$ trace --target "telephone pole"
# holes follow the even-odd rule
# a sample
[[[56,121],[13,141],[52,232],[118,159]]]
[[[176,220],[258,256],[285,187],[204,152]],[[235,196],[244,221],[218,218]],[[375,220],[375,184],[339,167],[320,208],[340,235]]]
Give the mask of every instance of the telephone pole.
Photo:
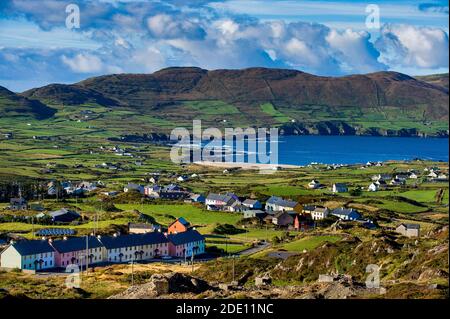
[[[88,236],[90,235],[86,235],[86,276],[88,273],[89,260],[88,247]]]

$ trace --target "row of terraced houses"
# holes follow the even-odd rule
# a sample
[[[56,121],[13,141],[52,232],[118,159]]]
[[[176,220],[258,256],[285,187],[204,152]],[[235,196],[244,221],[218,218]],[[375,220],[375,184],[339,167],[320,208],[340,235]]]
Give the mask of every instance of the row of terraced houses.
[[[40,270],[56,268],[64,268],[71,264],[94,265],[102,263],[109,263],[136,262],[150,260],[155,258],[168,256],[180,258],[185,258],[203,254],[205,250],[205,238],[194,229],[189,229],[183,232],[170,233],[152,232],[141,234],[131,234],[127,235],[74,237],[57,240],[46,239],[38,240],[22,240],[10,243],[8,247],[3,250],[0,256],[0,268],[15,268],[27,270]]]

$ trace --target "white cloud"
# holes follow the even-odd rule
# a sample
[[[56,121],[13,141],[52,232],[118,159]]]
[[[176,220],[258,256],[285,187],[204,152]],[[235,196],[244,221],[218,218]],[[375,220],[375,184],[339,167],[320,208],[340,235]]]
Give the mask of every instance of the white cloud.
[[[147,19],[147,25],[149,30],[154,37],[159,38],[200,38],[204,36],[204,31],[200,24],[190,20],[186,17],[178,16],[174,17],[170,15],[166,14],[158,14]]]
[[[334,55],[339,61],[344,72],[355,73],[353,72],[362,73],[367,73],[383,69],[387,67],[378,61],[379,54],[370,41],[370,34],[364,31],[354,31],[350,29],[346,29],[345,31],[338,31],[332,29],[326,37],[326,40],[335,53]]]
[[[78,73],[96,73],[102,71],[104,67],[101,59],[93,55],[81,53],[72,58],[69,58],[63,54],[62,59],[63,63],[70,67],[73,72]]]
[[[437,68],[444,67],[448,68],[449,50],[449,43],[448,34],[444,31],[437,28],[421,27],[417,27],[409,25],[387,25],[382,28],[380,37],[376,43],[376,47],[382,54],[382,59],[392,66],[397,65],[404,67],[429,68]]]
[[[405,25],[387,25],[382,28],[377,42],[366,33],[352,26],[347,29],[333,27],[324,24],[299,21],[299,15],[289,22],[280,15],[280,19],[259,20],[254,16],[240,15],[218,8],[221,6],[182,5],[183,1],[179,0],[180,6],[161,1],[124,1],[119,5],[113,1],[106,2],[98,0],[80,2],[83,29],[69,32],[60,26],[64,24],[65,13],[60,4],[65,1],[43,0],[37,5],[25,0],[0,0],[8,4],[0,8],[0,27],[8,25],[7,33],[0,35],[0,41],[5,48],[0,50],[0,80],[23,75],[24,79],[41,77],[53,82],[79,80],[88,74],[95,75],[110,73],[131,72],[135,73],[150,72],[169,66],[197,66],[209,69],[227,68],[266,67],[293,68],[318,75],[342,75],[352,73],[364,73],[390,69],[399,70],[420,70],[440,70],[448,68],[448,35],[443,29]],[[319,13],[331,6],[326,2],[307,2],[298,4],[294,1],[283,1],[285,13],[291,15],[299,5]],[[269,14],[265,1],[246,2],[250,9]],[[31,33],[20,23],[14,24],[18,16],[40,32]],[[15,55],[22,46],[28,50],[21,50],[19,60],[14,60]],[[392,11],[383,6],[383,17]],[[356,9],[348,4],[338,10]],[[432,13],[418,12],[429,17]],[[412,7],[415,11],[419,11],[416,5]],[[13,68],[19,72],[9,72]],[[307,17],[308,10],[303,16]]]

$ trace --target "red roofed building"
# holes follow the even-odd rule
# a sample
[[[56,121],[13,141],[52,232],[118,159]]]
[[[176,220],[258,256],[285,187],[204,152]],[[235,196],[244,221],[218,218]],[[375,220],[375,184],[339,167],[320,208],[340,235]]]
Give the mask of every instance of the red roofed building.
[[[191,226],[189,222],[184,219],[184,218],[181,217],[177,219],[172,223],[168,226],[168,234],[175,234],[185,232],[191,228]]]

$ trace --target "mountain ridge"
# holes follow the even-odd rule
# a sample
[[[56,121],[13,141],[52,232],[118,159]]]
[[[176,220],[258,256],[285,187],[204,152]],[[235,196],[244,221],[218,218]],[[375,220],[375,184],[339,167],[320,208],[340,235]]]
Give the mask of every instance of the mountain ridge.
[[[51,108],[37,100],[31,100],[23,96],[17,94],[1,86],[0,87],[0,116],[4,117],[11,116],[15,116],[28,115],[33,117],[37,119],[44,119],[52,117],[56,113],[55,109]]]
[[[445,76],[426,78],[418,78],[397,72],[385,71],[336,77],[319,76],[291,69],[276,69],[260,68],[207,70],[195,67],[171,67],[148,74],[114,74],[88,78],[75,84],[52,84],[22,92],[21,96],[31,100],[37,100],[52,107],[96,104],[112,109],[125,109],[163,121],[176,125],[188,123],[194,119],[201,119],[208,124],[226,122],[232,125],[263,125],[284,127],[286,132],[320,134],[327,132],[334,134],[363,134],[378,131],[383,136],[388,130],[403,130],[407,136],[410,129],[420,135],[421,130],[448,135],[448,126],[444,122],[448,121],[448,90],[445,86]]]
[[[165,69],[149,74],[114,74],[90,78],[74,84],[66,85],[52,85],[23,92],[22,95],[28,98],[44,99],[53,96],[59,102],[76,105],[84,103],[86,99],[58,99],[58,92],[44,94],[46,89],[52,87],[77,89],[83,96],[99,94],[94,100],[100,99],[102,105],[114,105],[113,101],[133,107],[150,106],[163,102],[194,100],[224,100],[229,103],[247,103],[251,104],[269,101],[290,106],[313,105],[344,106],[376,107],[381,106],[409,106],[406,104],[428,104],[431,98],[435,106],[443,107],[448,99],[448,92],[442,87],[396,72],[379,72],[362,75],[353,75],[338,77],[317,76],[299,71],[283,69],[252,68],[240,70],[217,70],[209,71],[198,68],[187,68],[178,67]],[[148,98],[147,103],[137,102],[141,98]],[[137,99],[131,95],[139,95]]]

